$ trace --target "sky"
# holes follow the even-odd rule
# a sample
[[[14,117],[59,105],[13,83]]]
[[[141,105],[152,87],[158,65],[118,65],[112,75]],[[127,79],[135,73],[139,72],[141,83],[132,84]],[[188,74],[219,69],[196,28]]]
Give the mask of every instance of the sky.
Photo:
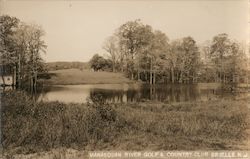
[[[46,55],[43,55],[47,62],[58,61],[89,61],[92,56],[97,53],[102,55],[106,54],[102,47],[105,40],[114,33],[119,26],[131,20],[140,19],[145,24],[151,25],[156,30],[160,30],[166,34],[170,40],[181,38],[187,36],[191,36],[200,44],[208,40],[212,40],[213,36],[222,33],[227,33],[231,38],[240,42],[246,42],[249,35],[248,30],[248,0],[182,0],[117,0],[62,0],[0,0],[0,14],[6,14],[17,17],[22,21],[28,23],[41,25],[46,33],[44,39],[48,47]]]

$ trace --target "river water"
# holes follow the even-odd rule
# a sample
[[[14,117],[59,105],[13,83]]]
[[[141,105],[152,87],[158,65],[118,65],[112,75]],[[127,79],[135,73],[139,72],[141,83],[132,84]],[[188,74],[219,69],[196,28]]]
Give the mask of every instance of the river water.
[[[147,100],[165,102],[169,103],[193,101],[204,101],[220,99],[225,98],[236,98],[248,95],[250,95],[245,93],[237,94],[229,92],[222,91],[222,90],[219,84],[209,83],[200,83],[198,84],[171,84],[159,85],[151,86],[147,84],[98,84],[76,85],[64,85],[44,86],[40,92],[38,98],[39,101],[58,101],[68,103],[72,102],[77,103],[85,103],[89,99],[90,99],[97,94],[101,94],[106,101],[107,102],[112,102],[119,103],[149,101]]]

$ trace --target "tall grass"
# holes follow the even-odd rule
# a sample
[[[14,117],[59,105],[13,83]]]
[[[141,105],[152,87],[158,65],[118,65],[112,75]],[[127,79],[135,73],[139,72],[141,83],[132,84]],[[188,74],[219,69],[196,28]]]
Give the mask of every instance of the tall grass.
[[[179,150],[200,149],[230,149],[234,148],[246,138],[245,130],[249,128],[248,114],[249,110],[246,106],[246,101],[215,101],[191,103],[182,103],[173,105],[160,103],[156,104],[148,103],[118,104],[109,104],[105,103],[101,96],[97,96],[85,104],[66,104],[58,102],[35,102],[31,97],[24,93],[11,91],[12,92],[5,92],[2,97],[2,132],[3,146],[5,150],[14,150],[18,153],[29,153],[41,151],[45,151],[60,147],[89,150],[103,149],[138,150],[148,149],[155,150],[171,150],[175,149]]]
[[[63,147],[84,147],[89,144],[93,145],[99,142],[109,142],[119,131],[113,129],[117,128],[117,118],[113,109],[107,105],[100,107],[96,101],[85,105],[77,104],[71,104],[67,105],[59,102],[35,102],[26,94],[22,92],[9,92],[4,94],[3,93],[2,102],[3,107],[2,112],[2,122],[3,144],[3,148],[21,148],[22,152],[24,147],[26,150],[31,151],[48,150],[52,148]],[[111,136],[110,132],[113,132]]]

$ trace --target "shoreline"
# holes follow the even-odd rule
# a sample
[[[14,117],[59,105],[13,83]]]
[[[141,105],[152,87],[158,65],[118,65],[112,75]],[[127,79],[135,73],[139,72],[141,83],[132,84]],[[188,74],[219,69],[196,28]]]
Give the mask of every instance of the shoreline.
[[[132,80],[126,77],[122,73],[118,72],[103,72],[105,71],[96,72],[87,69],[83,70],[77,69],[63,69],[59,70],[49,71],[50,77],[50,79],[42,79],[41,82],[47,85],[78,85],[99,84],[133,84],[137,83],[148,84],[144,82],[136,80]],[[209,83],[203,82],[200,82],[196,83],[162,83],[157,85],[159,85],[163,84],[164,85],[188,85],[203,84],[207,84],[214,85],[212,84],[219,85],[224,83],[217,83],[213,82]],[[245,83],[239,83],[238,85],[237,83],[237,88],[241,88],[245,89],[246,88],[250,88],[250,82],[249,84]],[[225,84],[228,85],[232,85],[230,84]]]
[[[130,81],[132,82],[118,83],[100,83],[102,82],[94,83],[60,83],[62,84],[58,83],[59,84],[55,83],[57,84],[49,83],[44,84],[43,82],[43,85],[50,86],[57,86],[62,85],[63,86],[70,85],[68,86],[73,85],[94,85],[109,84],[144,84],[142,82],[134,81]]]

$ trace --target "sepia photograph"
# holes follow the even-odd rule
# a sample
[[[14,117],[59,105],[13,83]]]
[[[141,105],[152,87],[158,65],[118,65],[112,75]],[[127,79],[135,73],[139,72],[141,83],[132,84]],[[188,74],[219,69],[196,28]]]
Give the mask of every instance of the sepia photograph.
[[[0,0],[0,159],[147,159],[211,159],[246,159],[250,158],[250,0]]]

